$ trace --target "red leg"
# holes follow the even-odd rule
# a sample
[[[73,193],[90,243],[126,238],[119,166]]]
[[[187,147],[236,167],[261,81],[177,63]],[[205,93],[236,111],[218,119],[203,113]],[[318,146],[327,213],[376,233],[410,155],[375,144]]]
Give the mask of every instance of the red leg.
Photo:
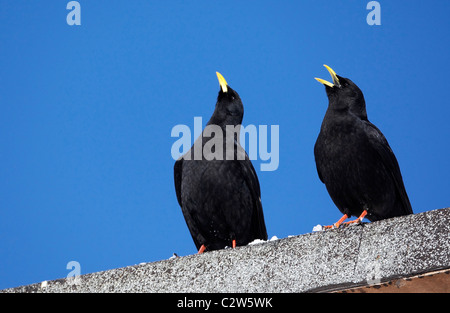
[[[348,217],[348,215],[346,214],[344,214],[339,221],[338,221],[334,224],[333,225],[323,226],[323,229],[340,228],[339,227]]]
[[[232,247],[233,249],[236,248],[236,241],[234,238],[232,241]]]
[[[360,216],[356,219],[355,220],[344,223],[345,225],[349,225],[355,223],[361,223],[361,222],[363,219],[367,214],[367,210],[364,210]]]
[[[202,245],[199,250],[197,254],[201,254],[205,251],[206,247],[205,245]]]

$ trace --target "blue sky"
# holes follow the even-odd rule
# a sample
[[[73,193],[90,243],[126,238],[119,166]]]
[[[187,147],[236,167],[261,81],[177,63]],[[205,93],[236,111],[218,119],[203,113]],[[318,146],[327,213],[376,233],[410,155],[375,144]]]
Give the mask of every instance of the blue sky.
[[[66,22],[68,1],[0,1],[0,289],[65,277],[70,272],[65,267],[70,260],[80,262],[82,274],[169,258],[174,252],[181,256],[196,252],[176,199],[173,183],[172,128],[179,123],[193,127],[194,116],[201,116],[205,124],[213,111],[219,87],[215,72],[221,72],[231,87],[239,92],[245,106],[244,125],[280,125],[279,169],[272,172],[260,172],[258,160],[254,161],[259,177],[268,234],[279,238],[311,232],[314,225],[334,223],[341,215],[330,199],[316,172],[313,149],[327,105],[324,88],[313,77],[330,78],[323,63],[330,65],[339,75],[350,78],[364,91],[369,119],[382,130],[398,158],[408,194],[415,213],[449,206],[449,98],[450,2],[442,0],[430,3],[422,1],[381,1],[381,26],[368,26],[366,1],[355,0],[337,1],[89,1],[81,0],[81,26],[69,26]]]

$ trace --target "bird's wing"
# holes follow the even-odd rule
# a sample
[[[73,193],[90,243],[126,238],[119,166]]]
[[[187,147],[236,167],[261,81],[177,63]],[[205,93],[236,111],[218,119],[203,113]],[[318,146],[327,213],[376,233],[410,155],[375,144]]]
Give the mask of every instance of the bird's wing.
[[[178,202],[181,207],[182,207],[181,192],[182,171],[183,159],[184,158],[179,158],[175,163],[174,168],[174,177],[175,189]]]
[[[364,121],[365,130],[372,147],[374,148],[381,159],[383,164],[390,173],[393,179],[398,193],[405,209],[405,213],[409,214],[413,213],[412,209],[403,181],[399,165],[397,160],[394,154],[385,137],[377,127],[368,121]]]
[[[314,153],[316,168],[319,178],[323,184],[324,182],[323,177],[321,173],[322,163],[320,159],[319,158],[320,150],[318,142],[320,141],[320,137],[319,137],[316,142],[314,146]]]
[[[242,174],[251,193],[254,204],[255,216],[257,220],[257,224],[255,225],[257,233],[263,236],[265,241],[267,238],[267,232],[264,217],[261,199],[260,184],[255,170],[247,154],[245,154],[245,161],[240,161]]]

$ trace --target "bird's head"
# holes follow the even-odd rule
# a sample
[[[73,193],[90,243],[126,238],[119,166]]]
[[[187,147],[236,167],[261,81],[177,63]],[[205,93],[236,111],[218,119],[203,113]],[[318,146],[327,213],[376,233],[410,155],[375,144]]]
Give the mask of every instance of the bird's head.
[[[222,125],[238,125],[242,123],[243,116],[244,112],[243,104],[238,93],[229,86],[228,85],[224,77],[218,72],[216,72],[218,80],[220,85],[220,90],[217,98],[216,107],[213,116],[215,124]]]
[[[354,114],[360,118],[367,119],[364,95],[358,86],[349,79],[337,75],[333,69],[326,65],[324,65],[329,72],[332,78],[332,83],[319,78],[314,78],[324,85],[326,90],[327,96],[329,100],[329,107],[335,110],[342,111],[347,111]]]

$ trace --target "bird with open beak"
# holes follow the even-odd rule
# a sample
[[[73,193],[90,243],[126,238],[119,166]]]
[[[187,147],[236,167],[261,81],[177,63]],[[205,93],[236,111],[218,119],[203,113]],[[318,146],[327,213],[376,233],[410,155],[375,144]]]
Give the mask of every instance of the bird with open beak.
[[[187,153],[175,162],[174,169],[174,176],[176,195],[189,230],[199,253],[214,250],[245,245],[256,239],[267,240],[267,234],[262,207],[260,185],[254,168],[244,149],[240,145],[238,138],[233,134],[230,141],[225,138],[222,142],[231,142],[231,147],[234,157],[230,159],[226,156],[228,147],[224,147],[223,155],[218,158],[210,158],[204,155],[198,160],[193,159],[194,148],[198,143],[203,149],[214,137],[204,135],[206,128]],[[214,111],[206,127],[215,126],[223,130],[230,126],[234,128],[242,123],[244,110],[242,102],[237,92],[230,87],[223,76],[216,72],[220,87]],[[216,131],[215,136],[226,136],[226,131]]]
[[[413,213],[397,160],[385,137],[379,129],[368,120],[364,95],[357,85],[349,79],[338,75],[329,66],[324,65],[332,77],[332,82],[317,78],[315,79],[324,85],[329,102],[314,149],[314,153],[317,170],[320,180],[324,183],[331,198],[340,211],[345,215],[333,225],[324,228],[338,227],[342,224],[360,223],[365,216],[371,221],[379,220]],[[356,215],[356,220],[344,223],[345,219]]]

